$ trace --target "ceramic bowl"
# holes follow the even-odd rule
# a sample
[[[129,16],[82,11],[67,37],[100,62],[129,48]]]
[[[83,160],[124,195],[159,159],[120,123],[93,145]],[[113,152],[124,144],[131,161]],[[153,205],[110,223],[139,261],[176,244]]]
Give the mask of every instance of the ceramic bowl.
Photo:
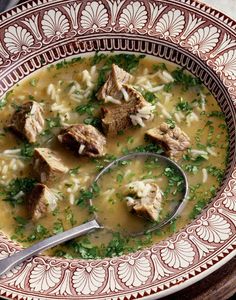
[[[229,163],[223,183],[215,198],[196,220],[171,237],[147,249],[119,257],[99,260],[73,260],[42,256],[35,257],[16,267],[0,278],[0,296],[11,299],[139,299],[156,299],[173,293],[203,278],[230,260],[236,253],[236,176],[235,161],[236,50],[236,23],[223,14],[194,0],[141,0],[126,1],[122,0],[85,0],[35,0],[30,1],[0,15],[0,94],[2,95],[15,84],[28,75],[43,66],[65,58],[95,51],[125,51],[147,54],[163,58],[180,65],[202,80],[215,97],[225,115],[229,132],[230,146]],[[19,250],[21,247],[0,233],[0,260]]]

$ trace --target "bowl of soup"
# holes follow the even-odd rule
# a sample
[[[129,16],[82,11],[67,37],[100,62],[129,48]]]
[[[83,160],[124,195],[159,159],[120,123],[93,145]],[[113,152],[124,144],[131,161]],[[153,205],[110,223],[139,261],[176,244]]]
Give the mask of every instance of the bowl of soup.
[[[236,230],[235,165],[235,127],[236,75],[235,22],[201,3],[184,1],[100,1],[29,1],[1,15],[0,76],[0,259],[6,258],[24,247],[28,247],[41,240],[86,222],[96,215],[105,227],[51,249],[19,265],[0,277],[0,292],[5,298],[21,297],[43,299],[157,299],[181,289],[207,276],[235,255]],[[150,232],[148,228],[164,219],[181,199],[183,179],[176,169],[155,159],[147,158],[122,161],[117,167],[104,174],[98,184],[92,185],[96,175],[110,163],[121,156],[140,152],[156,153],[170,158],[184,170],[189,186],[187,203],[181,214],[161,229]],[[135,231],[143,234],[133,235]]]

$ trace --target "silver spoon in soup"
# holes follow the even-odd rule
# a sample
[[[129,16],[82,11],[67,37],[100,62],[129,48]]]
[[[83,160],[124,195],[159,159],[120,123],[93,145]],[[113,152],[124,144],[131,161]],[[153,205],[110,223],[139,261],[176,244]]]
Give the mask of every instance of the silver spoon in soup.
[[[0,275],[5,273],[16,265],[41,252],[77,237],[84,235],[98,229],[102,229],[111,231],[118,230],[124,235],[133,236],[141,235],[158,230],[179,216],[186,204],[188,192],[188,182],[184,171],[172,160],[164,156],[153,153],[138,152],[140,153],[133,153],[120,157],[109,164],[96,176],[90,189],[91,195],[93,195],[89,201],[88,206],[94,218],[88,222],[45,239],[0,261]],[[120,214],[119,222],[115,224],[112,210],[119,210]],[[107,209],[107,203],[111,204],[111,210]]]

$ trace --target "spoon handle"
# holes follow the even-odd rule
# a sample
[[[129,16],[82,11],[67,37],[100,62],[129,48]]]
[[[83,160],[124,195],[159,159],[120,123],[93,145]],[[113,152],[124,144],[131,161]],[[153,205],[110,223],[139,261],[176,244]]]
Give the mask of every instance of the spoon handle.
[[[29,258],[45,250],[77,237],[85,234],[95,229],[102,228],[95,219],[93,220],[63,232],[50,237],[39,242],[30,247],[20,251],[0,261],[0,275],[4,274],[12,268],[17,265]]]

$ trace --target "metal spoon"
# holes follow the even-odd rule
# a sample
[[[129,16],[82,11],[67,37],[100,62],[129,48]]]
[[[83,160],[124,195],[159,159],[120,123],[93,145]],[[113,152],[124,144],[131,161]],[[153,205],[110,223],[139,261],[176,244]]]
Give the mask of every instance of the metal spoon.
[[[11,256],[0,261],[0,275],[4,274],[16,265],[17,265],[29,258],[45,250],[70,240],[88,233],[96,229],[100,229],[104,228],[98,221],[98,217],[96,213],[94,213],[94,219],[90,221],[78,226],[63,232],[50,237],[37,243],[30,247],[19,251]],[[98,182],[98,181],[108,170],[112,169],[117,166],[120,162],[124,161],[137,159],[141,157],[148,157],[156,158],[160,161],[163,161],[176,170],[183,176],[184,184],[183,199],[169,216],[165,219],[159,223],[157,223],[146,231],[142,231],[134,234],[129,235],[135,236],[140,235],[144,233],[151,232],[159,229],[170,222],[179,215],[182,211],[185,205],[187,200],[188,190],[188,184],[186,176],[182,169],[174,162],[170,159],[166,157],[157,154],[151,153],[133,153],[121,157],[115,160],[109,164],[98,174],[94,180],[93,184]],[[92,207],[92,199],[90,199],[89,203]]]

